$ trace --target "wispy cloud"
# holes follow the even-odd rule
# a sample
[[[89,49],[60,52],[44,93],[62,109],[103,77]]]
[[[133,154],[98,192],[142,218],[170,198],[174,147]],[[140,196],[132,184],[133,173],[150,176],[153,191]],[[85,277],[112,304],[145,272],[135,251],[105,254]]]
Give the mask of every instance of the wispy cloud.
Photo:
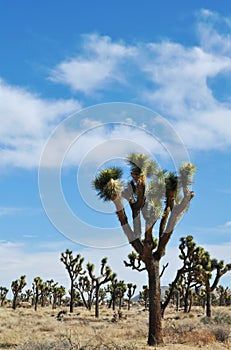
[[[50,80],[68,85],[74,90],[92,94],[107,87],[108,82],[123,85],[126,81],[126,92],[131,90],[137,101],[147,103],[171,120],[174,126],[183,139],[187,147],[198,150],[221,149],[231,146],[231,109],[230,100],[221,101],[217,98],[214,88],[210,83],[211,79],[214,81],[222,75],[230,78],[231,70],[230,47],[230,37],[226,29],[230,27],[230,20],[215,13],[204,9],[198,14],[194,29],[198,36],[198,46],[185,46],[180,43],[165,40],[161,42],[138,43],[131,45],[127,43],[114,41],[110,38],[94,34],[85,36],[81,53],[72,59],[61,62],[51,72]]]
[[[66,115],[75,110],[80,108],[80,104],[74,100],[45,100],[21,87],[11,86],[0,78],[0,116],[1,120],[0,127],[0,160],[1,166],[11,165],[28,168],[38,166],[41,151],[48,136],[60,120]]]
[[[83,92],[87,94],[100,90],[110,83],[114,82],[125,83],[125,77],[121,70],[121,66],[127,59],[136,55],[136,48],[126,45],[122,42],[113,42],[109,36],[100,36],[96,34],[89,34],[84,36],[83,52],[77,56],[64,61],[57,65],[50,73],[50,80],[70,86],[73,90]]]
[[[14,215],[23,211],[25,210],[21,208],[7,207],[0,207],[0,217],[3,216],[9,216]]]
[[[231,227],[231,221],[227,221],[224,226],[227,227]]]
[[[131,44],[121,40],[114,40],[108,36],[101,36],[97,34],[87,34],[83,36],[82,46],[78,52],[60,62],[51,70],[48,78],[55,83],[63,84],[70,88],[76,93],[83,93],[94,98],[99,91],[104,97],[119,85],[122,96],[133,96],[133,102],[147,104],[169,119],[187,147],[193,150],[222,150],[231,147],[231,107],[230,96],[228,92],[225,99],[220,100],[216,92],[223,87],[219,80],[222,76],[230,81],[231,67],[231,60],[230,55],[231,49],[229,29],[231,25],[230,19],[205,9],[198,14],[195,24],[195,31],[198,37],[198,44],[193,46],[186,46],[179,42],[173,42],[166,40],[159,42],[139,42]],[[0,114],[1,118],[0,131],[1,142],[0,147],[0,160],[1,166],[12,165],[20,167],[29,168],[38,166],[41,153],[46,140],[49,135],[62,118],[81,107],[79,100],[46,100],[22,87],[12,86],[0,79]],[[98,135],[90,140],[91,144],[98,141]]]

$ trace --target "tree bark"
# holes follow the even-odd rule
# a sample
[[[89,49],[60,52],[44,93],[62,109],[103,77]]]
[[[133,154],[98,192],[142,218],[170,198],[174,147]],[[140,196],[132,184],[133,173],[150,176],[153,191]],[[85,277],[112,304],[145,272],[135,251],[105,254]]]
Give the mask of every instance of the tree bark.
[[[160,287],[159,266],[159,260],[154,260],[154,258],[150,262],[147,267],[148,272],[149,288],[149,326],[148,345],[153,346],[160,345],[158,344],[163,344],[162,324],[161,315],[161,291]]]
[[[99,316],[99,286],[97,283],[95,291],[95,317],[98,318]]]
[[[211,317],[211,293],[210,288],[206,290],[206,315],[207,317]]]
[[[187,313],[188,311],[188,306],[189,292],[188,286],[187,285],[184,297],[184,313]]]
[[[73,313],[74,309],[74,285],[73,281],[71,281],[71,285],[70,298],[70,313]]]
[[[13,300],[12,306],[13,310],[15,310],[17,305],[17,295],[14,295]]]

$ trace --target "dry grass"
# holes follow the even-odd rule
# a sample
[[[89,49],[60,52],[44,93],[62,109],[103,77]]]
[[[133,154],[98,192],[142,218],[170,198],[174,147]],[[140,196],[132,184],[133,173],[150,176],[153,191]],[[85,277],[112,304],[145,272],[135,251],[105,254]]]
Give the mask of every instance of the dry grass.
[[[48,308],[43,309],[39,308],[37,312],[30,309],[19,309],[14,311],[9,308],[0,308],[0,349],[37,350],[82,350],[86,349],[111,350],[140,350],[151,349],[146,345],[148,326],[148,313],[142,311],[137,308],[133,308],[130,312],[124,310],[122,319],[115,323],[111,322],[113,315],[113,311],[105,308],[101,309],[100,318],[95,320],[93,312],[89,312],[83,308],[75,309],[79,314],[69,314],[63,315],[63,321],[59,321],[55,318],[60,310],[52,310]],[[182,313],[178,313],[167,311],[163,322],[165,341],[165,345],[162,350],[190,350],[198,348],[210,350],[221,350],[230,348],[228,341],[230,326],[226,323],[222,325],[222,318],[220,324],[208,324],[201,322],[201,318],[198,311],[187,315]],[[231,308],[225,308],[225,313],[231,315]]]

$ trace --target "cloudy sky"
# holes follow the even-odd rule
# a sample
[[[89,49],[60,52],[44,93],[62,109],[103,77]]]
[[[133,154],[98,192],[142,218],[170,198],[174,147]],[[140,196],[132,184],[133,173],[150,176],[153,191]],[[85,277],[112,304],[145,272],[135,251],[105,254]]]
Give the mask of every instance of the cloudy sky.
[[[188,158],[198,167],[193,188],[196,194],[188,211],[176,229],[163,262],[170,262],[162,281],[163,285],[171,282],[179,263],[177,259],[179,238],[189,234],[215,257],[229,262],[231,246],[230,180],[231,176],[231,9],[229,1],[178,1],[165,0],[157,4],[152,1],[89,1],[79,2],[68,0],[31,2],[26,0],[15,2],[0,0],[0,138],[0,285],[9,286],[12,280],[26,273],[29,287],[32,279],[38,275],[45,279],[53,279],[68,286],[67,274],[59,260],[61,252],[68,248],[81,253],[87,261],[98,263],[105,255],[119,278],[135,282],[140,285],[147,283],[145,273],[140,274],[124,268],[123,261],[131,250],[116,220],[112,207],[98,201],[91,186],[91,181],[97,169],[111,161],[121,164],[129,151],[143,151],[154,157],[160,165],[174,171],[181,158]],[[220,281],[231,288],[229,273]]]

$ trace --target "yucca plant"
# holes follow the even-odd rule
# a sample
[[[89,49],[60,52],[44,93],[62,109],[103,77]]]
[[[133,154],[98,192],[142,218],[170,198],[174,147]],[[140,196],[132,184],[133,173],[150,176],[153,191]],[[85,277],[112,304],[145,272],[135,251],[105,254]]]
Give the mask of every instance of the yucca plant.
[[[122,182],[122,169],[115,167],[101,170],[94,180],[93,185],[99,197],[106,201],[110,200],[114,202],[116,209],[116,213],[122,228],[132,246],[135,250],[138,257],[132,256],[130,262],[127,266],[134,268],[139,268],[142,261],[148,273],[149,283],[149,331],[148,344],[151,345],[163,343],[163,338],[161,325],[160,292],[160,279],[159,268],[160,260],[165,253],[166,246],[170,238],[179,219],[188,207],[189,203],[193,196],[193,192],[188,189],[188,185],[191,185],[195,167],[189,163],[182,165],[178,174],[159,169],[157,163],[144,154],[132,153],[126,157],[126,162],[130,170],[131,180],[127,183]],[[129,223],[126,211],[124,206],[123,199],[128,202],[133,221],[131,226]],[[160,220],[158,240],[153,237],[153,227]],[[141,231],[143,226],[145,227],[144,232]],[[144,220],[145,226],[141,221]]]

